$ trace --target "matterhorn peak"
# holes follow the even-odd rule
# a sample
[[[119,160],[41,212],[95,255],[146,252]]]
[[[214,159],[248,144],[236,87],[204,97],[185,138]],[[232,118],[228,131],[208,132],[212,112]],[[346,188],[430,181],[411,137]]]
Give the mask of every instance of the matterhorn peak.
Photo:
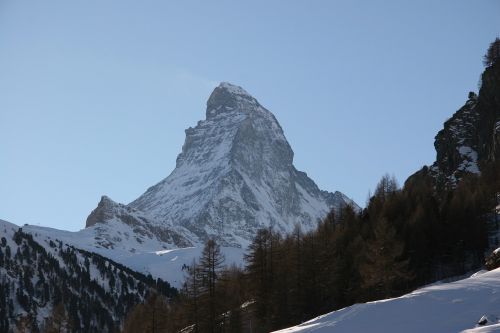
[[[207,108],[206,115],[207,119],[210,119],[221,114],[230,113],[237,110],[242,111],[242,110],[249,111],[254,110],[260,107],[260,105],[257,100],[241,87],[227,82],[222,82],[214,89],[207,102]]]
[[[176,167],[168,177],[146,191],[143,195],[127,206],[146,213],[158,222],[182,227],[188,230],[202,242],[213,237],[226,246],[243,247],[251,241],[259,228],[271,227],[282,232],[291,232],[297,223],[305,230],[315,229],[317,222],[333,209],[337,210],[348,204],[357,207],[350,199],[341,194],[321,191],[305,173],[297,171],[293,165],[293,152],[277,119],[243,88],[223,81],[214,90],[207,101],[206,120],[199,121],[195,127],[186,130],[186,139],[177,160]]]
[[[229,93],[244,96],[251,96],[248,92],[241,87],[230,83],[228,82],[221,82],[218,87],[218,88],[227,90]]]

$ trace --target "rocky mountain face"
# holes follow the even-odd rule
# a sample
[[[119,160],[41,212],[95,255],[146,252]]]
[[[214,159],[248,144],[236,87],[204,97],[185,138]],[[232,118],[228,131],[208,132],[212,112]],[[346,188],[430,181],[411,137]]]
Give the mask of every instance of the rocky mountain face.
[[[482,75],[481,80],[482,84],[479,93],[477,104],[477,109],[480,116],[479,122],[478,135],[479,158],[488,161],[497,161],[500,157],[500,61],[496,61],[494,64],[487,68]]]
[[[101,246],[105,248],[114,247],[117,242],[126,241],[129,245],[135,242],[141,244],[145,242],[150,242],[153,240],[158,243],[163,243],[172,244],[179,247],[192,246],[194,236],[187,230],[182,227],[167,223],[158,223],[158,221],[142,212],[128,206],[115,202],[106,196],[103,196],[97,207],[91,213],[88,217],[86,223],[86,228],[91,228],[95,229],[96,239],[96,246]],[[122,230],[125,228],[129,230]]]
[[[470,92],[466,103],[449,119],[445,122],[442,130],[437,133],[435,140],[435,146],[437,154],[435,163],[427,170],[436,180],[437,188],[454,187],[463,176],[468,173],[479,173],[482,164],[497,161],[500,157],[500,63],[496,62],[484,70],[481,80],[482,84],[478,94]]]
[[[143,212],[159,223],[183,227],[193,234],[201,241],[215,237],[222,245],[239,247],[249,243],[258,228],[271,227],[283,232],[289,232],[298,224],[304,231],[314,228],[318,220],[324,217],[332,208],[337,210],[348,204],[357,207],[355,203],[340,192],[332,193],[320,190],[306,174],[295,169],[293,165],[293,152],[276,118],[253,97],[240,87],[222,82],[212,93],[207,103],[206,119],[198,122],[196,127],[187,129],[185,142],[177,159],[176,167],[168,177],[150,188],[127,207]],[[94,215],[90,223],[100,220]]]
[[[479,122],[479,114],[476,109],[477,103],[477,95],[471,91],[468,100],[463,107],[458,110],[451,118],[444,123],[444,128],[438,132],[435,138],[435,146],[437,154],[436,161],[431,168],[439,182],[454,186],[461,177],[467,173],[479,173],[478,158],[478,149],[477,130]]]

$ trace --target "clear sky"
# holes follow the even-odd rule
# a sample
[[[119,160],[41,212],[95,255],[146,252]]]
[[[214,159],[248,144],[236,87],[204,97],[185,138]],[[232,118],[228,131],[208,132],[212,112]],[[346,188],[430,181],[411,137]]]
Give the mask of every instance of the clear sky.
[[[75,231],[83,227],[87,216],[104,193],[119,202],[128,203],[171,172],[184,140],[184,130],[205,117],[205,102],[218,81],[227,81],[242,86],[277,116],[295,153],[295,167],[308,173],[323,190],[341,190],[364,206],[368,192],[385,172],[393,174],[402,182],[411,174],[435,158],[434,137],[444,121],[465,102],[468,91],[477,91],[483,56],[489,43],[500,34],[500,0],[442,1],[205,1],[52,0],[36,1],[0,0],[0,218],[19,224],[37,224]]]

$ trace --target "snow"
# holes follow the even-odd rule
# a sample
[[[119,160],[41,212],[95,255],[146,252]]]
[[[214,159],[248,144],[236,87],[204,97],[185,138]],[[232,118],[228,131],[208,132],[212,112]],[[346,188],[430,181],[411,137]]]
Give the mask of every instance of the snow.
[[[466,330],[462,331],[462,333],[483,333],[500,332],[500,324],[494,324],[492,325],[484,326]]]
[[[197,127],[186,131],[186,141],[183,147],[183,152],[178,156],[176,168],[167,178],[148,190],[143,196],[130,205],[136,207],[163,221],[190,221],[201,212],[215,194],[215,189],[218,182],[229,173],[229,158],[233,140],[237,132],[239,124],[246,119],[246,115],[236,112],[231,117],[222,117],[216,122],[209,120],[202,121]]]
[[[74,233],[47,228],[36,229],[26,225],[22,227],[22,232],[31,232],[33,239],[57,260],[61,269],[65,270],[67,274],[71,274],[76,275],[76,272],[68,268],[61,255],[61,251],[65,251],[70,246],[75,244],[64,241],[62,235],[70,239],[72,235],[76,241],[78,233]],[[9,297],[14,301],[14,317],[24,315],[25,311],[18,301],[15,293],[21,282],[17,276],[12,274],[6,267],[0,266],[0,280],[8,282],[11,285]],[[4,236],[13,256],[19,250],[21,245],[16,244],[12,237],[21,227],[0,219],[0,238]],[[91,279],[108,293],[114,292],[110,287],[110,280],[109,276],[103,276],[92,259],[89,262],[89,275]],[[52,302],[38,302],[35,296],[36,316],[37,323],[41,323],[48,317],[52,310]],[[88,258],[85,254],[75,251],[76,259],[82,268],[85,267],[85,259]],[[32,285],[35,286],[39,280],[39,272],[31,278]],[[115,290],[122,290],[122,286],[119,279],[115,278]],[[15,266],[18,273],[26,266]],[[106,267],[111,267],[114,265],[109,261],[105,261]],[[58,239],[63,241],[62,248],[57,243]],[[48,280],[50,276],[43,272],[45,280]],[[130,277],[134,278],[125,272],[125,278]],[[139,292],[133,291],[140,297],[143,297]],[[103,303],[103,307],[110,309],[108,305]],[[81,249],[85,249],[85,246],[75,246]],[[35,272],[38,266],[34,266]],[[85,238],[81,241],[85,242]],[[88,293],[88,290],[83,292]],[[110,310],[111,314],[114,311]],[[116,266],[114,270],[116,273]],[[93,252],[99,252],[94,250]]]
[[[166,250],[156,251],[154,252],[155,254],[160,256],[163,255],[167,254],[174,251],[178,251],[180,249],[172,249],[170,250]]]
[[[389,333],[394,332],[418,333],[423,332],[429,333],[468,332],[500,332],[500,323],[494,322],[489,326],[475,327],[478,321],[484,316],[488,318],[497,318],[500,314],[500,269],[477,274],[463,280],[424,287],[402,297],[354,305],[316,318],[297,326],[278,331],[282,333],[299,332],[303,333],[308,332],[320,333],[351,332]]]
[[[476,173],[476,174],[480,172],[478,167],[477,162],[478,155],[476,151],[470,147],[466,146],[459,146],[458,150],[460,154],[464,159],[460,165],[457,170],[470,172],[472,173]]]
[[[117,243],[108,248],[96,245],[95,236],[95,229],[108,227],[117,232],[119,231],[123,234],[129,232],[133,235],[133,230],[128,230],[129,226],[122,223],[100,224],[76,232],[64,231],[50,228],[28,225],[23,226],[23,231],[32,234],[35,240],[39,242],[49,239],[61,241],[66,244],[71,245],[77,248],[97,253],[112,260],[144,274],[150,274],[155,278],[159,278],[170,283],[174,287],[181,288],[185,277],[184,266],[189,266],[193,260],[199,258],[203,249],[203,244],[198,244],[192,247],[163,249],[170,244],[160,242],[154,239],[150,239],[141,243],[135,241],[135,236]],[[222,252],[226,258],[226,264],[242,265],[245,250],[243,248],[221,247]],[[13,225],[17,229],[17,226]]]

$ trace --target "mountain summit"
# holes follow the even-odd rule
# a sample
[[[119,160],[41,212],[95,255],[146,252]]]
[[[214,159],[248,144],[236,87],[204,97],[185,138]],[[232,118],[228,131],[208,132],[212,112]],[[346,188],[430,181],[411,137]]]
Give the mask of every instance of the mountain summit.
[[[150,188],[128,206],[151,216],[155,220],[184,227],[202,241],[214,237],[224,245],[240,247],[246,245],[253,237],[258,228],[271,227],[283,232],[290,232],[298,224],[304,231],[314,228],[318,220],[323,218],[332,208],[337,210],[348,204],[358,208],[356,204],[340,192],[332,193],[320,190],[314,182],[303,172],[297,171],[293,164],[293,152],[276,118],[253,97],[240,87],[224,82],[212,91],[207,103],[206,119],[197,123],[196,127],[187,129],[185,142],[177,158],[176,167],[168,177]]]

